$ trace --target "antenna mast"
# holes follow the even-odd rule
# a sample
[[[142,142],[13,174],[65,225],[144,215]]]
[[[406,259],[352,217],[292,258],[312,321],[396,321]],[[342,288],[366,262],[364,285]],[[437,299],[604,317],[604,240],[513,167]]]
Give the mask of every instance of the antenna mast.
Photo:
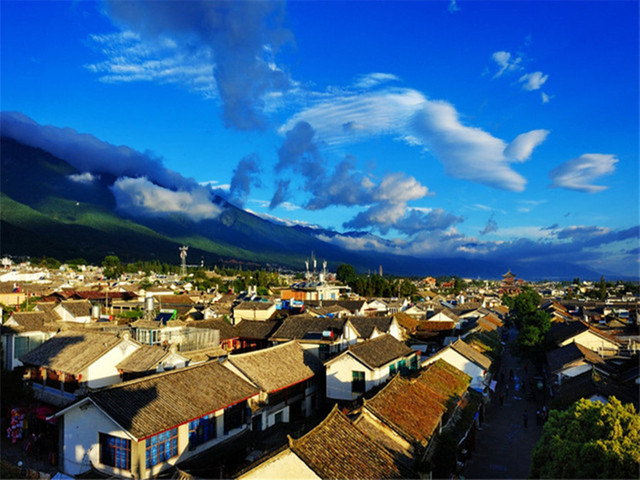
[[[180,250],[181,266],[181,275],[182,277],[186,276],[186,264],[187,252],[189,247],[187,246],[182,246],[178,249]]]

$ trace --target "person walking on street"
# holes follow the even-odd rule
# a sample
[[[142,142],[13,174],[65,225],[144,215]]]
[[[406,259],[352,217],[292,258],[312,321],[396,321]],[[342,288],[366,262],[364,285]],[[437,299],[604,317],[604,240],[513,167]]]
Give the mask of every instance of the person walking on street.
[[[509,391],[509,386],[508,383],[505,387],[505,397],[507,397],[508,399]]]
[[[500,392],[499,397],[499,403],[502,408],[504,401],[504,396],[505,398],[504,392]]]

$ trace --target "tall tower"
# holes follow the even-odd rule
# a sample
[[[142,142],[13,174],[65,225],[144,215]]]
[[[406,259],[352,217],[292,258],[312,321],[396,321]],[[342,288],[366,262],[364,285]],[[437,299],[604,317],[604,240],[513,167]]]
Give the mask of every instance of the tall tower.
[[[187,252],[189,247],[187,246],[183,246],[179,248],[180,252],[181,264],[181,275],[182,277],[186,276],[186,264]]]

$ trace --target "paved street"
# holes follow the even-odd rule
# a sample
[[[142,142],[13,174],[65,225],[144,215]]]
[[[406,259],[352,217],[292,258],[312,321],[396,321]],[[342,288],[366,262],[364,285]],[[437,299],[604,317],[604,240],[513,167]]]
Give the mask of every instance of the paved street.
[[[542,432],[542,425],[536,425],[536,411],[542,404],[542,398],[531,395],[530,375],[533,375],[532,369],[510,354],[509,349],[518,333],[514,330],[509,330],[507,344],[502,357],[501,371],[504,375],[504,381],[500,381],[500,372],[497,376],[498,383],[496,391],[491,402],[487,407],[485,421],[476,436],[476,448],[471,458],[465,465],[463,474],[464,478],[486,478],[523,479],[528,477],[531,453]],[[504,402],[500,407],[500,392],[505,393]],[[527,429],[524,425],[524,412],[527,412]],[[514,373],[513,380],[510,380],[510,371]]]

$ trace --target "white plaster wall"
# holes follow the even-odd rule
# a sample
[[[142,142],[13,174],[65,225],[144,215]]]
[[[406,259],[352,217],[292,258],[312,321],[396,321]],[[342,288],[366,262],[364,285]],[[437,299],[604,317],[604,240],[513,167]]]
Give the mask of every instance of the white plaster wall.
[[[115,366],[135,351],[141,346],[130,340],[124,340],[88,367],[87,374],[88,388],[98,388],[118,383],[121,381],[119,372]]]
[[[368,390],[373,387],[373,381],[370,370],[361,363],[348,354],[327,365],[326,370],[326,396],[329,398],[343,400],[351,400],[358,397],[352,395],[351,388],[353,371],[364,371],[366,384],[365,389]]]
[[[593,351],[597,352],[601,349],[610,350],[617,350],[619,349],[618,345],[599,336],[594,334],[590,331],[586,331],[573,338],[575,343],[579,344]]]
[[[308,480],[320,478],[296,455],[289,449],[288,449],[261,464],[238,478],[241,479],[254,480]]]
[[[90,470],[91,466],[90,462],[99,467],[100,463],[99,433],[105,433],[113,436],[130,439],[128,435],[123,431],[103,413],[91,403],[87,403],[80,407],[73,408],[64,414],[62,458],[59,464],[65,474],[76,475]],[[127,472],[121,471],[122,475],[128,476]]]
[[[282,423],[289,423],[289,406],[287,406],[282,409],[276,411],[271,414],[267,414],[267,428],[269,428],[275,425],[276,424],[275,419],[276,414],[280,413],[281,411],[282,415]]]

